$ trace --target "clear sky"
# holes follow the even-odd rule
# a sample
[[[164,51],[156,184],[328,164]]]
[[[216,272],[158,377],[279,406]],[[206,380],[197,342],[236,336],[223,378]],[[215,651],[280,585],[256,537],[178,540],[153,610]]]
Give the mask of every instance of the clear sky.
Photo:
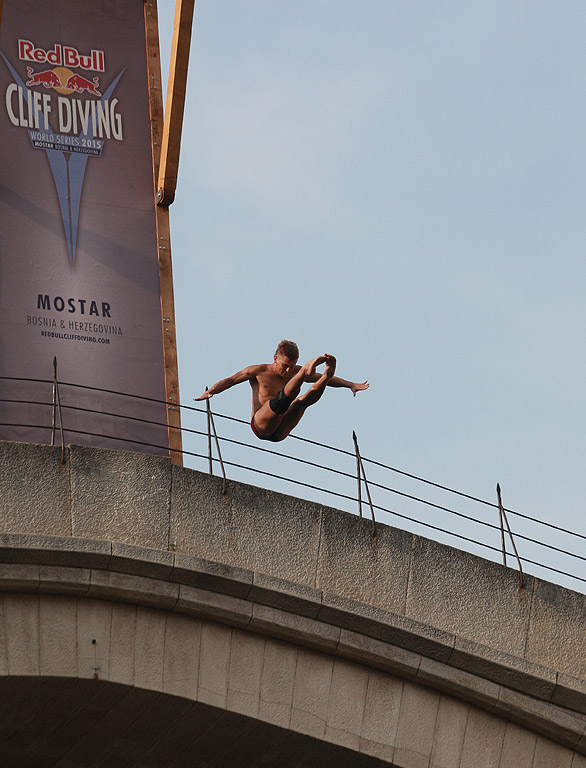
[[[585,535],[586,317],[584,298],[586,267],[585,17],[583,0],[455,0],[440,3],[435,0],[198,0],[195,15],[178,188],[171,218],[181,397],[186,404],[207,385],[252,363],[269,362],[281,337],[296,340],[304,360],[326,351],[337,355],[339,376],[372,384],[354,399],[348,390],[331,389],[305,416],[295,434],[352,451],[354,428],[364,456],[493,502],[497,480],[501,484],[505,506]],[[352,494],[356,484],[229,444],[223,446],[224,458]],[[373,502],[500,547],[498,531],[468,527],[467,521],[374,488]],[[369,478],[496,524],[497,512],[367,466]],[[272,448],[354,473],[354,460],[289,440]],[[244,384],[211,400],[215,412],[250,419],[250,389]],[[584,543],[511,516],[512,529],[583,555]],[[586,578],[586,564],[517,541],[520,554]],[[379,512],[378,519],[497,559],[494,554]],[[229,467],[228,476],[297,495],[307,495],[297,487]],[[159,0],[163,64],[168,62],[174,2]],[[247,426],[216,420],[220,434],[259,445]],[[528,570],[585,592],[586,585],[526,566]],[[184,425],[205,430],[204,418],[197,413],[184,417]],[[205,454],[206,440],[194,437],[185,446]],[[326,503],[354,511],[357,505],[325,496]],[[205,471],[206,462],[192,457],[186,464]]]

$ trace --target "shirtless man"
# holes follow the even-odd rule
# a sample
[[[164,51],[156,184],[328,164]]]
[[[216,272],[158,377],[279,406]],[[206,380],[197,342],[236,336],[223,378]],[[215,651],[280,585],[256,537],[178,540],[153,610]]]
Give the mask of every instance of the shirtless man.
[[[279,343],[272,363],[248,366],[234,375],[219,381],[199,397],[193,399],[199,401],[207,399],[235,385],[249,380],[252,390],[252,412],[251,427],[254,433],[259,439],[277,442],[284,440],[299,422],[307,408],[319,400],[327,386],[350,388],[354,396],[357,392],[368,388],[368,382],[358,383],[347,381],[335,376],[336,359],[332,355],[326,354],[317,357],[301,366],[297,365],[299,354],[297,346],[294,342],[284,340]],[[302,396],[300,392],[304,382],[314,383]],[[325,371],[320,374],[315,369],[325,362]]]

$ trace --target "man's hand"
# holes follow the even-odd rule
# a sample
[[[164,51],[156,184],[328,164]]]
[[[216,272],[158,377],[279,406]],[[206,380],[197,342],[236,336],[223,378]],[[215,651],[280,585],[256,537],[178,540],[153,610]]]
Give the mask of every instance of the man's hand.
[[[194,401],[200,401],[211,398],[213,396],[209,390],[207,390],[199,397],[193,398]]]
[[[350,386],[350,388],[354,397],[355,397],[357,392],[365,390],[369,388],[369,384],[368,381],[363,381],[365,382],[359,383],[352,382]]]

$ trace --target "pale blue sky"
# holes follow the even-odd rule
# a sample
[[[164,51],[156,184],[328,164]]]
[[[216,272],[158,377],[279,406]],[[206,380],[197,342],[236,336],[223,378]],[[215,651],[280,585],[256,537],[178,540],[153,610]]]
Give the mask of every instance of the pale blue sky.
[[[347,390],[331,390],[305,416],[296,434],[351,450],[353,428],[366,456],[494,502],[496,481],[501,483],[505,506],[584,534],[586,389],[584,282],[586,168],[584,74],[586,67],[584,2],[388,0],[197,0],[178,189],[171,217],[181,392],[184,404],[218,379],[252,363],[269,361],[280,338],[297,340],[304,360],[325,351],[336,354],[341,377],[371,381],[371,389],[353,399]],[[375,490],[374,502],[500,546],[497,532],[466,529],[463,521]],[[496,512],[432,494],[395,476],[381,475],[378,481],[496,523]],[[246,384],[211,400],[214,410],[243,419],[250,417],[250,391]],[[282,462],[226,444],[224,457],[283,474],[291,470]],[[354,471],[351,460],[314,454],[297,441],[285,441],[275,449]],[[518,542],[521,553],[586,577],[584,562],[560,560]],[[163,62],[167,66],[174,2],[159,0]],[[229,476],[298,494],[297,488],[229,469]],[[247,427],[218,422],[220,433],[259,445]],[[514,530],[558,543],[546,530],[512,518]],[[434,534],[379,513],[380,519],[435,538]],[[581,553],[583,542],[560,538],[559,546]],[[337,478],[307,480],[340,489]],[[198,415],[184,419],[186,426],[205,427]],[[193,451],[206,451],[202,440],[190,444]],[[187,464],[205,470],[205,463],[194,458]],[[583,592],[586,583],[564,582]]]

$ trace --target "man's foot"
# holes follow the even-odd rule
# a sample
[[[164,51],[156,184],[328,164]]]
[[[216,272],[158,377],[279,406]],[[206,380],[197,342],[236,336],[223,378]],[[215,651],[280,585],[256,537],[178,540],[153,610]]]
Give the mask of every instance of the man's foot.
[[[328,355],[324,354],[317,357],[312,360],[305,363],[302,367],[303,375],[307,377],[312,376],[315,372],[317,367],[326,361]]]
[[[326,364],[324,374],[328,380],[334,375],[336,367],[336,358],[333,356],[328,354],[324,354],[324,361]]]

